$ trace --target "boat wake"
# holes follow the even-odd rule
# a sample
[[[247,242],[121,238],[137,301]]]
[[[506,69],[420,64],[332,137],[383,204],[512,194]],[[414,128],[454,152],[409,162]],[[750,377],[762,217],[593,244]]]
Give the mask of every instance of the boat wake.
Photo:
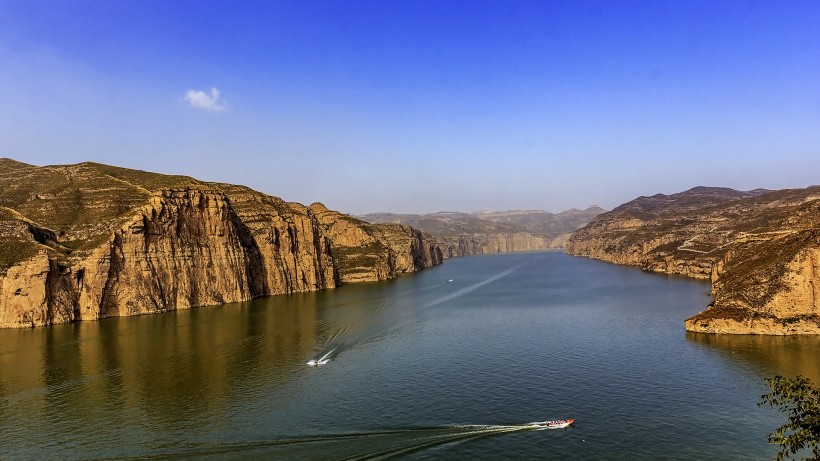
[[[433,307],[459,297],[476,290],[486,285],[502,278],[510,274],[519,268],[521,266],[515,266],[486,279],[455,291],[429,303],[425,304],[425,308]],[[453,280],[449,280],[447,283],[451,283]]]
[[[314,359],[310,359],[307,363],[308,366],[315,367],[321,366],[327,364],[331,359],[331,357],[335,349],[332,349],[320,357]]]
[[[369,324],[358,331],[349,328],[336,334],[326,342],[321,351],[305,363],[311,367],[319,367],[328,363],[334,358],[346,350],[356,346],[370,343],[410,327],[416,326],[422,322],[418,319],[407,319],[408,313],[418,316],[426,310],[467,294],[509,275],[520,267],[519,265],[507,269],[488,278],[459,289],[431,301],[418,305],[414,308],[407,306],[401,310],[389,309],[412,294],[434,288],[439,288],[452,285],[454,281],[451,279],[421,288],[397,293],[377,306],[369,315]]]
[[[341,461],[359,461],[388,459],[414,452],[450,444],[462,443],[472,440],[522,432],[543,430],[547,421],[522,424],[504,425],[450,425],[414,428],[394,429],[319,435],[271,440],[222,443],[200,443],[166,452],[150,454],[151,459],[177,459],[194,457],[212,459],[327,459]]]

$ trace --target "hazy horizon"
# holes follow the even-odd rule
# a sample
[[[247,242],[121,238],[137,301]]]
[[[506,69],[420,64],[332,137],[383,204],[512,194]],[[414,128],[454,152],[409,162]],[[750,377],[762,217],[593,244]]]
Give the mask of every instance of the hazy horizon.
[[[608,210],[637,197],[680,192],[696,186],[730,187],[739,190],[797,188],[816,184],[820,162],[820,27],[820,2],[620,2],[380,2],[376,1],[223,3],[199,2],[193,6],[160,2],[0,2],[0,156],[36,165],[96,162],[205,180],[241,184],[295,203],[321,202],[333,209],[357,215],[379,212],[422,214],[443,211],[584,209],[594,203]]]

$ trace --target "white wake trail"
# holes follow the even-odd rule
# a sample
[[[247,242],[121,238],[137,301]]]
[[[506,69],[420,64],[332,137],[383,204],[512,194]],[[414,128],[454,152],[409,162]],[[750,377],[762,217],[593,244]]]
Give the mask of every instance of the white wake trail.
[[[386,311],[401,299],[401,293],[386,301],[373,311],[374,321],[370,326],[356,333],[346,331],[334,336],[331,340],[326,343],[322,352],[307,362],[307,366],[316,367],[329,363],[333,358],[349,348],[375,340],[379,339],[388,334],[420,323],[404,324],[396,324],[397,320],[385,317]],[[457,290],[438,299],[426,303],[421,306],[421,310],[425,310],[469,293],[511,274],[522,265],[516,265],[486,279]],[[421,289],[445,286],[451,283],[452,279]]]
[[[469,286],[460,289],[439,299],[426,304],[424,307],[427,308],[435,306],[466,294],[506,276],[517,270],[521,266],[515,266],[506,270],[487,279]]]

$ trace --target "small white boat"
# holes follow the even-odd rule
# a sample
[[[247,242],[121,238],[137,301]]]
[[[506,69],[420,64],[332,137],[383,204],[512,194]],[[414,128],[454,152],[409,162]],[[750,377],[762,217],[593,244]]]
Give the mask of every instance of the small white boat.
[[[316,367],[321,366],[327,364],[330,360],[330,356],[335,350],[335,348],[318,358],[309,360],[306,364],[311,367]]]
[[[446,283],[452,283],[453,281],[453,279],[448,279]]]

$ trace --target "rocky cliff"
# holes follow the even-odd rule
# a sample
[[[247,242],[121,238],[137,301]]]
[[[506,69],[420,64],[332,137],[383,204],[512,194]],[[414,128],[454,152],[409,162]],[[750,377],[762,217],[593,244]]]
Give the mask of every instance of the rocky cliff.
[[[485,211],[471,213],[443,212],[421,215],[382,213],[375,213],[362,216],[365,221],[376,223],[399,223],[423,230],[433,235],[441,247],[445,258],[477,254],[540,250],[554,248],[563,248],[565,241],[573,231],[589,222],[595,216],[605,210],[595,205],[585,210],[568,210],[558,214],[537,210],[515,210],[499,212]]]
[[[567,243],[566,252],[621,264],[634,265],[649,271],[683,275],[712,281],[713,303],[708,309],[686,321],[686,330],[715,333],[773,334],[820,333],[820,186],[803,189],[774,191],[758,190],[745,192],[728,189],[699,187],[679,194],[641,197],[595,218],[590,224],[574,233]]]
[[[188,177],[162,175],[92,163],[62,166],[38,167],[0,158],[0,327],[26,327],[149,313],[247,300],[262,296],[332,288],[344,283],[388,279],[442,262],[442,251],[426,234],[404,225],[372,225],[316,204],[306,207],[235,185],[202,182]]]

